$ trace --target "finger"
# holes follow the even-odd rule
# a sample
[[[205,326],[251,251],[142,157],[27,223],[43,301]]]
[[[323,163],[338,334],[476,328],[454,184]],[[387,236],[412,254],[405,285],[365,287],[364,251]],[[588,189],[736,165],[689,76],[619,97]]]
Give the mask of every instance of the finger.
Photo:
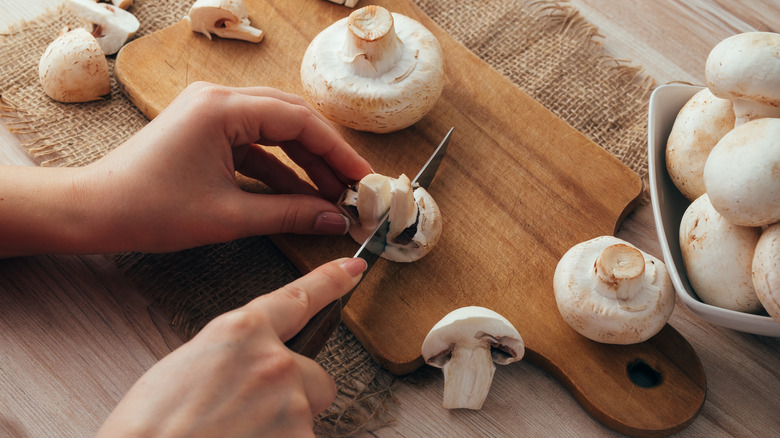
[[[300,96],[295,94],[285,92],[275,88],[262,86],[260,87],[241,87],[233,88],[236,92],[251,96],[276,98],[292,104],[304,106],[309,109],[326,124],[333,126],[333,123],[326,118],[323,114],[316,110]]]
[[[294,194],[258,194],[235,190],[222,197],[220,201],[224,203],[224,208],[233,222],[228,227],[242,237],[257,235],[264,235],[288,233],[299,234],[318,234],[341,235],[347,233],[349,226],[349,219],[341,213],[335,205],[320,197]]]
[[[357,258],[342,258],[327,263],[320,266],[306,275],[271,293],[258,297],[246,305],[247,310],[263,312],[267,317],[276,333],[283,342],[288,340],[304,327],[307,321],[329,303],[341,297],[350,291],[359,281],[367,265],[364,260]]]
[[[305,394],[309,402],[311,412],[314,417],[329,407],[335,399],[337,392],[337,388],[332,376],[325,371],[320,365],[311,359],[296,353],[292,353],[297,361],[301,375]]]
[[[272,154],[268,152],[260,145],[252,144],[244,147],[234,148],[234,163],[237,171],[247,177],[262,181],[278,193],[293,194],[302,194],[314,196],[319,196],[318,191],[307,182],[299,177],[296,172]]]
[[[286,142],[281,146],[285,152],[296,164],[302,168],[317,187],[324,197],[329,200],[335,202],[347,186],[323,159],[323,158],[312,153],[294,142]]]

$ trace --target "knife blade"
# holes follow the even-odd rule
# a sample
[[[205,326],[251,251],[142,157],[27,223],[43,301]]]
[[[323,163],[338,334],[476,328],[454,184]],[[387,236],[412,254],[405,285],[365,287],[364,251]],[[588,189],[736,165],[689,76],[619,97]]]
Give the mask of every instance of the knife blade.
[[[301,331],[292,338],[286,342],[287,347],[296,352],[313,359],[317,356],[341,321],[341,311],[369,271],[378,260],[386,245],[386,237],[389,230],[389,210],[383,217],[376,229],[363,243],[352,258],[363,258],[367,264],[363,276],[356,286],[340,299],[334,301],[321,310],[311,318]],[[454,127],[452,127],[412,181],[412,187],[421,187],[427,190],[430,186],[436,174],[446,152]]]

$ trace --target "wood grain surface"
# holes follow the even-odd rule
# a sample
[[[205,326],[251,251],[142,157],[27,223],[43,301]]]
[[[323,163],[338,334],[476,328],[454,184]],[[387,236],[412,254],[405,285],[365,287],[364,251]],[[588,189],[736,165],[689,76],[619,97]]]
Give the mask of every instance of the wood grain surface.
[[[0,261],[0,295],[4,304],[0,313],[0,435],[14,437],[91,436],[126,389],[163,354],[181,342],[131,286],[116,273],[110,261],[102,257],[58,257],[42,256]],[[418,379],[398,382],[393,388],[392,423],[383,429],[360,436],[615,436],[587,414],[554,377],[526,361],[497,369],[490,396],[481,411],[453,412],[441,409],[442,380],[440,371],[423,369]],[[572,4],[602,31],[605,54],[641,65],[661,83],[672,81],[703,82],[701,67],[707,51],[720,40],[740,30],[779,30],[780,11],[775,0],[756,0],[748,3],[713,0],[671,0],[647,1],[571,0]],[[707,376],[708,396],[699,417],[678,436],[774,436],[780,434],[777,410],[780,405],[780,340],[746,334],[709,325],[696,318],[679,301],[669,325],[684,335],[697,352]],[[617,235],[660,257],[650,207],[641,206],[621,225]],[[23,17],[31,17],[61,0],[0,1],[0,29]],[[0,159],[11,164],[32,165],[33,161],[19,147],[18,141],[3,130],[0,139]]]

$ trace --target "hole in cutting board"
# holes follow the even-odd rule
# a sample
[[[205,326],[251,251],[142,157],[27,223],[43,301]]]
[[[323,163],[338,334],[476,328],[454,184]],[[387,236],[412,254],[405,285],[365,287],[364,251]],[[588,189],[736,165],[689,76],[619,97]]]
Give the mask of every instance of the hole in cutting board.
[[[651,388],[657,386],[661,383],[662,377],[660,373],[653,368],[646,362],[640,359],[636,359],[627,365],[627,372],[630,380],[636,385],[643,388]]]

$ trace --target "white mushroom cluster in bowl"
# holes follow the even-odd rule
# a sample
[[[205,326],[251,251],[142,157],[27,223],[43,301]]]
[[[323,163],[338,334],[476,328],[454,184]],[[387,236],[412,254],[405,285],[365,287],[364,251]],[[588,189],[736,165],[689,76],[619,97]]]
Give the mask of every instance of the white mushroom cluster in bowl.
[[[650,99],[648,127],[650,187],[654,216],[664,258],[678,294],[689,309],[711,323],[746,332],[770,336],[780,336],[780,244],[778,237],[780,218],[780,145],[780,34],[765,32],[750,32],[732,36],[719,43],[709,54],[705,70],[707,86],[666,85],[656,89]]]

